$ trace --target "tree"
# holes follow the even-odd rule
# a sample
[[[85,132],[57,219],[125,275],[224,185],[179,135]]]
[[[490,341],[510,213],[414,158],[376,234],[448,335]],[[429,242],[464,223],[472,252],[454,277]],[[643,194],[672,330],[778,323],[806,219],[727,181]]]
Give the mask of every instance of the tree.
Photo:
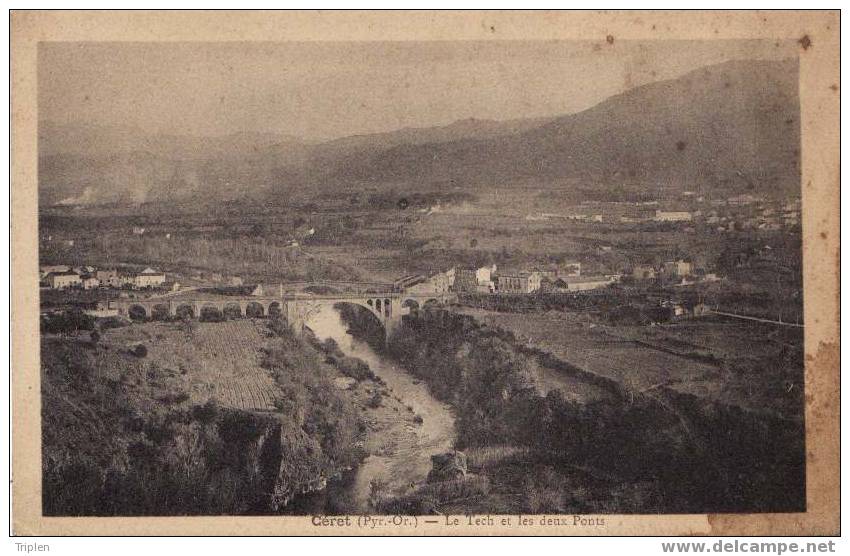
[[[77,332],[81,330],[93,330],[94,326],[94,319],[90,316],[85,314],[78,308],[73,308],[64,312],[44,317],[41,322],[42,330],[45,332],[65,335]]]

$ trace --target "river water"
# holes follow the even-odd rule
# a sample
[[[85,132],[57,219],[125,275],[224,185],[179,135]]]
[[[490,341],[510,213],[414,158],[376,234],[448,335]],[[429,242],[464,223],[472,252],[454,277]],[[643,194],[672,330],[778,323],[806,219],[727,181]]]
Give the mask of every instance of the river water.
[[[381,482],[384,486],[384,491],[395,494],[404,493],[411,485],[423,482],[431,468],[431,455],[445,452],[451,449],[455,437],[454,417],[450,406],[435,399],[430,393],[425,383],[416,379],[403,368],[348,332],[348,328],[335,309],[328,307],[310,318],[308,326],[320,340],[331,338],[337,342],[341,351],[349,356],[358,358],[368,363],[373,373],[384,380],[392,396],[399,398],[402,406],[409,406],[413,412],[406,415],[379,410],[374,418],[382,428],[373,434],[377,435],[367,443],[370,454],[354,472],[335,485],[329,485],[327,497],[343,487],[346,496],[356,507],[357,511],[370,512],[368,505],[372,482]],[[411,422],[410,415],[422,416],[422,424]]]

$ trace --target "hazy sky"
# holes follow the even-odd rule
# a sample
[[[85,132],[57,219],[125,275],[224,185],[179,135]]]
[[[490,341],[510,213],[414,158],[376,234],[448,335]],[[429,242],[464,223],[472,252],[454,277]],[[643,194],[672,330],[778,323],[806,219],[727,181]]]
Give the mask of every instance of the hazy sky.
[[[675,77],[699,67],[734,59],[777,59],[797,56],[794,41],[702,41],[604,42],[544,41],[535,42],[489,41],[485,42],[296,43],[41,43],[39,50],[39,117],[50,121],[136,126],[150,132],[201,135],[219,135],[245,131],[284,133],[310,139],[329,138],[412,127],[443,125],[464,118],[504,119],[565,114],[585,109],[612,95],[647,82]]]

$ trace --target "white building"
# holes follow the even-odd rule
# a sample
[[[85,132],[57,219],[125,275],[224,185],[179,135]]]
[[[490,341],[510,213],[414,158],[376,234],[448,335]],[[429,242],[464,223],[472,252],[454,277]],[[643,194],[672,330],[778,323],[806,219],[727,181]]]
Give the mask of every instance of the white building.
[[[663,265],[663,269],[664,273],[670,276],[688,276],[693,274],[693,263],[686,261],[680,259],[680,260],[664,262]]]
[[[447,271],[434,274],[423,280],[405,288],[405,291],[412,293],[444,293],[450,291],[454,281],[454,272],[453,269],[450,275]]]
[[[493,277],[497,271],[497,267],[494,263],[492,266],[487,266],[476,269],[476,279],[479,287],[479,291],[490,292],[495,291],[495,284],[493,280]]]
[[[100,285],[100,281],[97,277],[93,276],[86,276],[81,279],[82,288],[87,290],[94,289],[98,288]]]
[[[161,286],[165,282],[166,278],[165,274],[154,270],[149,267],[133,278],[133,284],[136,288],[155,287]]]
[[[531,293],[539,290],[541,286],[542,276],[540,272],[532,272],[523,271],[514,273],[503,273],[498,275],[495,281],[495,289],[500,293]]]
[[[61,272],[52,273],[47,276],[47,280],[50,287],[54,289],[64,289],[73,287],[77,287],[81,285],[81,278],[77,273],[69,271]]]
[[[687,211],[670,211],[656,210],[654,220],[660,222],[675,222],[692,221],[693,217],[691,213]]]

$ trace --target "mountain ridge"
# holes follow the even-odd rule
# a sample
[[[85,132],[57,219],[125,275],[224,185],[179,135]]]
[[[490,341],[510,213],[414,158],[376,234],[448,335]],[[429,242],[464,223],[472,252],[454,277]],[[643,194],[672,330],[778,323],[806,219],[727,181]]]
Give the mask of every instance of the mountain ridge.
[[[577,181],[598,187],[629,182],[643,188],[664,187],[702,190],[761,191],[799,194],[799,110],[796,61],[758,61],[748,60],[703,67],[675,79],[645,84],[606,99],[585,111],[557,116],[503,121],[468,118],[447,125],[350,136],[316,143],[285,135],[247,132],[218,137],[146,134],[132,127],[105,129],[96,125],[58,126],[43,121],[39,130],[40,198],[44,204],[166,201],[200,195],[208,199],[261,198],[290,193],[308,187],[321,190],[405,188],[431,189],[460,188],[473,191],[522,183],[553,184]]]

